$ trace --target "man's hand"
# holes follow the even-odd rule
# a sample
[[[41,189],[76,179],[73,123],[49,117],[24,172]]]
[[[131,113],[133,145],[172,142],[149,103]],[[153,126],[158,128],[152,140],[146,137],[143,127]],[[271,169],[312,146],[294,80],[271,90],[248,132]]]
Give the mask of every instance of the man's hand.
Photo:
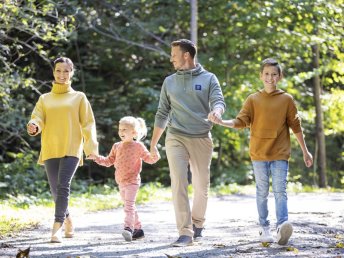
[[[208,114],[208,117],[209,121],[210,121],[216,124],[220,124],[222,120],[221,116],[222,114],[222,109],[218,108],[216,108]]]
[[[150,150],[151,156],[155,158],[158,157],[159,157],[160,160],[160,155],[156,146],[151,146]]]

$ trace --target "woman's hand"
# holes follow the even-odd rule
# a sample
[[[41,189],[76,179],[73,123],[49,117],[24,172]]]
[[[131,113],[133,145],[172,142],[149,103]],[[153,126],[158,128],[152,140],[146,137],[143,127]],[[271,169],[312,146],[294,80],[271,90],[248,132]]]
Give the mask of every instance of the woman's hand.
[[[31,135],[35,135],[38,131],[38,126],[33,123],[29,123],[27,126],[27,132]]]

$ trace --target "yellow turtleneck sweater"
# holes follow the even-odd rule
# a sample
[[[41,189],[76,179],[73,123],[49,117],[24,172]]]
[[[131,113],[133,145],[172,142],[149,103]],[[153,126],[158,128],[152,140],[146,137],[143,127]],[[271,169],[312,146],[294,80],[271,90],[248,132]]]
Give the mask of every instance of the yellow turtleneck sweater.
[[[54,83],[51,92],[41,95],[32,113],[29,123],[33,123],[38,126],[38,131],[34,136],[42,132],[41,141],[41,151],[38,163],[43,165],[45,160],[53,158],[60,158],[66,156],[73,156],[80,159],[79,165],[83,164],[82,152],[84,151],[86,156],[93,154],[98,155],[98,144],[96,134],[96,125],[91,106],[85,94],[81,92],[73,90],[70,84],[58,84]]]

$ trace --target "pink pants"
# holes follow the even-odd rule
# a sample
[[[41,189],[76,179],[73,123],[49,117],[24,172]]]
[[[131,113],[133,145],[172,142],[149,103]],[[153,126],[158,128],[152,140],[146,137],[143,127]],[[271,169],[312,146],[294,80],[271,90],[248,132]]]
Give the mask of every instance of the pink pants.
[[[141,223],[138,216],[135,204],[137,192],[138,192],[140,185],[138,184],[131,184],[127,185],[119,185],[120,194],[123,202],[124,202],[124,210],[125,214],[124,227],[128,227],[132,229],[141,229]]]

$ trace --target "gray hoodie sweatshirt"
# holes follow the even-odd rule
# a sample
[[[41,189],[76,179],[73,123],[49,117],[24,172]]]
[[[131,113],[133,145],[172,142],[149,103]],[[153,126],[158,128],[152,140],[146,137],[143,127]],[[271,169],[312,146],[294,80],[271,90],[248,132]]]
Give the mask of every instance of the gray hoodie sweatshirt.
[[[215,107],[219,107],[225,110],[225,104],[223,95],[217,78],[214,74],[207,71],[198,63],[195,68],[190,70],[179,71],[165,78],[161,91],[159,104],[155,119],[155,126],[163,129],[167,126],[170,133],[191,137],[197,137],[201,138],[208,137],[213,124],[208,120],[207,116]]]

